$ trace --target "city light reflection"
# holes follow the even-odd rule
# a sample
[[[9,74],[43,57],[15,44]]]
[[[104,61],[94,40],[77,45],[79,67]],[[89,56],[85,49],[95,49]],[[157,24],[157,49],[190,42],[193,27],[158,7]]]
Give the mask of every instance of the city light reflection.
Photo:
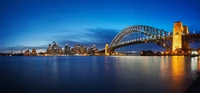
[[[200,58],[198,61],[198,71],[200,71]]]
[[[172,56],[172,66],[171,64],[172,68],[172,76],[176,77],[180,77],[184,74],[184,70],[185,64],[184,57],[180,56]]]
[[[54,56],[53,59],[52,66],[53,64],[52,68],[53,72],[53,77],[56,82],[57,78],[58,74],[57,76],[58,68],[58,64],[57,60],[58,60],[56,56]]]
[[[105,57],[104,60],[104,64],[106,73],[108,73],[109,69],[108,57]]]
[[[171,85],[172,89],[176,89],[178,87],[176,86],[181,86],[183,81],[184,81],[185,75],[186,77],[185,66],[185,62],[184,57],[180,56],[172,56],[171,68],[172,72],[171,70],[172,75],[170,76],[172,76],[171,79]]]
[[[195,71],[196,70],[198,69],[198,57],[192,57],[191,60],[191,70]]]

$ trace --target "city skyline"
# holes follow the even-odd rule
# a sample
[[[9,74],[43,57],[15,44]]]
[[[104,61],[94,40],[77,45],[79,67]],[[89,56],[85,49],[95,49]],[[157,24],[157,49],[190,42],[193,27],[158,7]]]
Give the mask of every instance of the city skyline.
[[[42,50],[47,48],[47,45],[53,41],[55,41],[62,46],[66,44],[73,46],[79,44],[87,46],[92,46],[94,43],[100,49],[111,42],[115,35],[123,29],[129,26],[136,25],[146,25],[172,32],[173,26],[174,21],[181,21],[189,27],[190,33],[200,33],[200,27],[197,25],[200,24],[200,14],[198,11],[200,10],[200,6],[198,6],[199,0],[185,0],[181,2],[178,0],[173,0],[171,3],[167,0],[132,0],[134,1],[126,0],[116,0],[114,3],[113,0],[103,0],[99,1],[89,0],[81,1],[83,0],[52,0],[48,1],[44,0],[4,0],[0,1],[2,9],[0,17],[2,21],[0,22],[1,26],[0,37],[1,37],[0,44],[0,52],[5,51],[17,50],[19,51],[28,48],[30,49],[35,48],[38,50]],[[149,46],[145,46],[144,45],[134,45],[133,47],[139,49],[146,49],[157,48],[158,51],[164,49],[154,44],[146,44]]]

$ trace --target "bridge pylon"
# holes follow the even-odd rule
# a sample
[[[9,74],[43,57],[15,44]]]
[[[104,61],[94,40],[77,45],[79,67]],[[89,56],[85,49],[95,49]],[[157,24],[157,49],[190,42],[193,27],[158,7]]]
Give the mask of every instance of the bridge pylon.
[[[108,43],[107,45],[106,43],[105,48],[105,55],[109,55]]]
[[[172,47],[172,51],[186,51],[190,49],[190,45],[188,41],[181,36],[185,35],[188,35],[189,34],[188,27],[187,26],[183,26],[182,23],[183,22],[178,21],[174,23],[173,34]]]
[[[174,23],[173,32],[173,36],[172,47],[172,51],[179,50],[183,49],[182,48],[182,35],[183,29],[182,22],[179,21]]]
[[[182,42],[183,49],[182,50],[186,51],[190,49],[190,45],[188,40],[184,38]],[[188,27],[187,26],[183,26],[183,33],[186,35],[190,34],[189,33]]]

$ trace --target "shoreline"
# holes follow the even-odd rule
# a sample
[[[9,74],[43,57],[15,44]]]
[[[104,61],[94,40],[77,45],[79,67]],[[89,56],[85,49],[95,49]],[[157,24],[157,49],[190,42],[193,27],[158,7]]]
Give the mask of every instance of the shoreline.
[[[200,72],[197,72],[198,76],[197,77],[192,83],[186,90],[185,93],[200,93]]]
[[[72,56],[143,56],[144,57],[148,56],[151,57],[149,56],[154,57],[165,57],[178,56],[191,57],[199,57],[200,60],[200,56],[194,56],[186,55],[188,56],[184,55],[44,55],[46,56],[42,55],[33,56],[19,55],[0,55],[2,57],[8,56],[6,57],[11,56],[18,56],[31,57],[50,57],[48,56],[52,57],[55,56],[59,57]]]

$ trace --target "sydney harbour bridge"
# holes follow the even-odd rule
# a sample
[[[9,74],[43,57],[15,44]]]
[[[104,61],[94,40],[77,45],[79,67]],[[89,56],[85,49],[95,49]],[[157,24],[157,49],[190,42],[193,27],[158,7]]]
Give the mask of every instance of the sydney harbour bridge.
[[[104,53],[107,55],[111,54],[112,53],[117,49],[123,47],[131,45],[140,44],[151,42],[155,42],[155,44],[159,45],[166,49],[167,51],[171,51],[172,53],[175,51],[186,51],[190,50],[190,42],[193,41],[200,41],[200,34],[194,34],[196,33],[189,34],[188,27],[182,25],[182,22],[178,21],[174,23],[173,32],[164,31],[163,29],[158,29],[153,27],[142,25],[131,26],[127,28],[124,29],[116,35],[109,45],[107,43],[104,49],[98,51],[98,53]]]

